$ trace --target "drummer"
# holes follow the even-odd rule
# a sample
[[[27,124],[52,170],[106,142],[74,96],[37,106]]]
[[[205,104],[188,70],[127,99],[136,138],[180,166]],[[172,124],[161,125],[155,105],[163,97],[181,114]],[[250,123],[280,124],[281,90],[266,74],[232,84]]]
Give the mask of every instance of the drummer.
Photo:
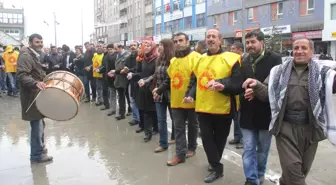
[[[31,150],[30,159],[31,163],[41,163],[51,161],[53,160],[53,157],[47,155],[48,150],[46,149],[44,141],[44,129],[45,125],[43,120],[44,116],[40,113],[35,104],[35,102],[29,109],[29,107],[34,100],[39,91],[44,89],[45,87],[43,80],[45,76],[45,72],[42,68],[42,65],[39,61],[39,56],[38,52],[42,51],[43,45],[42,35],[37,34],[32,34],[29,38],[29,45],[26,49],[22,49],[21,52],[17,68],[17,76],[20,86],[20,98],[22,110],[22,119],[26,121],[30,121],[31,131],[31,139],[30,146]]]

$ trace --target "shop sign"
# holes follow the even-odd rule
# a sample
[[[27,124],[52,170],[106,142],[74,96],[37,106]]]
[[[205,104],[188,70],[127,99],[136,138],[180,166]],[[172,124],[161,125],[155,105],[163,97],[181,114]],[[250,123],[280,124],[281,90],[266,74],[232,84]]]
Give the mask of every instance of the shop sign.
[[[236,30],[236,38],[241,38],[242,36],[242,30]],[[261,29],[259,28],[249,28],[245,30],[245,34],[247,34],[249,31]]]
[[[292,39],[294,40],[300,38],[315,39],[323,38],[322,37],[322,30],[320,30],[318,31],[301,32],[297,32],[292,34]]]
[[[261,28],[261,31],[266,35],[270,35],[274,33],[277,34],[284,34],[291,33],[291,26],[289,25],[282,25],[284,26],[279,26],[269,27]]]

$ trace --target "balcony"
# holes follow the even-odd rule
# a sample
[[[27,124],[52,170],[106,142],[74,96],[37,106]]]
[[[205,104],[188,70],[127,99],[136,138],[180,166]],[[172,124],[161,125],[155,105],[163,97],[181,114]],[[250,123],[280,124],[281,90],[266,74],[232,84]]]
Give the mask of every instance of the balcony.
[[[119,3],[120,1],[119,5],[119,9],[122,9],[127,8],[127,1],[125,0],[120,0]]]
[[[120,12],[119,16],[122,17],[127,15],[127,8],[123,8],[125,9],[121,9]]]
[[[152,4],[150,5],[146,5],[145,10],[145,14],[153,13],[153,5]]]

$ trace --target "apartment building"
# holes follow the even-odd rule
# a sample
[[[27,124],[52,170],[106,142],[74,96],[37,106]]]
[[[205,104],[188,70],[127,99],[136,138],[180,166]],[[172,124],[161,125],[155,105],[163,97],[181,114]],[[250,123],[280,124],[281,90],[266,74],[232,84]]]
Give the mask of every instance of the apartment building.
[[[322,33],[322,37],[323,41],[328,42],[330,42],[330,50],[328,51],[328,55],[329,53],[335,61],[336,59],[336,15],[336,0],[325,0],[324,7],[324,11],[325,15],[324,20],[324,28]]]
[[[154,4],[155,10],[154,9],[155,20],[154,25],[155,23],[154,35],[159,39],[167,38],[171,38],[172,34],[179,32],[183,32],[187,34],[192,41],[203,40],[205,39],[206,30],[206,26],[207,4],[208,0],[154,0]]]
[[[119,43],[127,45],[129,41],[136,40],[140,40],[145,37],[153,37],[153,2],[150,0],[95,0],[95,24],[96,36],[97,40],[103,40],[107,43]]]
[[[4,8],[1,4],[0,9],[0,31],[2,31],[11,37],[18,41],[20,41],[24,40],[25,36],[25,32],[24,10],[22,9],[20,9]]]
[[[315,53],[319,53],[322,51],[327,51],[329,48],[329,43],[322,41],[322,34],[324,18],[324,0],[240,0],[236,1],[228,0],[209,0],[207,4],[208,20],[208,28],[215,27],[219,28],[224,37],[225,47],[230,47],[231,44],[236,41],[241,41],[242,33],[242,26],[244,21],[246,33],[255,29],[259,29],[265,33],[265,35],[269,35],[275,32],[281,36],[281,41],[280,43],[283,51],[290,50],[292,49],[292,41],[296,38],[301,37],[305,37],[313,40],[315,44]],[[245,15],[242,14],[243,3],[244,1]]]

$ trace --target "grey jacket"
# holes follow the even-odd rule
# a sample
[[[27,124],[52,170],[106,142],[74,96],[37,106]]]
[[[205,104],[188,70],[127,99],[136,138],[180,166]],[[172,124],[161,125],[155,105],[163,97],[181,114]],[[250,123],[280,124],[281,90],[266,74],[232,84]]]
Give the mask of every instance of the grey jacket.
[[[115,65],[115,79],[114,84],[116,88],[127,88],[129,82],[127,78],[127,74],[121,74],[120,71],[125,67],[126,67],[130,68],[131,58],[131,53],[127,52],[123,52],[125,53],[120,54],[116,60]]]
[[[42,68],[41,64],[39,61],[39,54],[29,48],[21,51],[18,61],[17,72],[17,77],[21,88],[20,92],[20,96],[22,111],[22,119],[28,121],[39,120],[45,117],[40,113],[36,107],[35,102],[26,114],[26,111],[30,104],[32,103],[39,91],[36,85],[37,81],[43,81],[45,76],[45,72]]]

